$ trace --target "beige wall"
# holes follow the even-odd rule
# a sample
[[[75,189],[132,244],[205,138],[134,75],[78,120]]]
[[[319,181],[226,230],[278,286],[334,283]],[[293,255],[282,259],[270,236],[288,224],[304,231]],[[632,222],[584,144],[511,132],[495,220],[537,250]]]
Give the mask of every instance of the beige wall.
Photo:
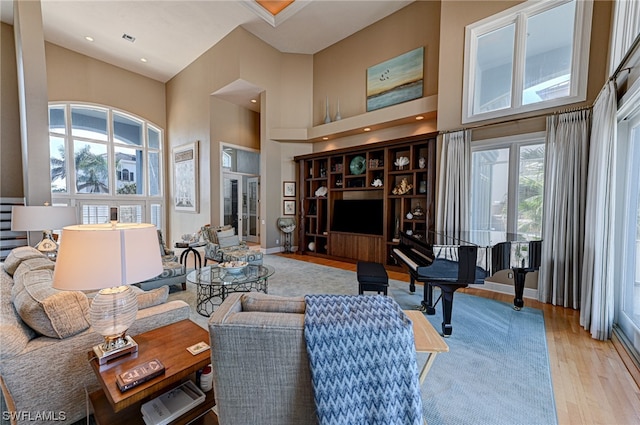
[[[335,117],[339,98],[341,118],[366,114],[366,73],[368,68],[421,46],[425,48],[423,97],[438,95],[438,58],[440,50],[440,1],[418,1],[381,20],[314,55],[313,82],[313,126],[324,123],[326,100],[328,96],[331,119]],[[373,143],[435,132],[436,128],[436,120],[428,120],[417,123],[409,124],[367,133],[351,135],[326,142],[314,142],[313,147],[314,152]]]
[[[201,209],[197,215],[172,212],[172,234],[178,235],[205,223],[220,224],[220,143],[259,148],[261,152],[261,177],[260,200],[279,200],[275,202],[261,202],[260,208],[261,226],[261,244],[263,248],[272,248],[280,237],[275,221],[281,214],[281,183],[283,179],[283,157],[292,157],[292,152],[302,151],[306,153],[307,148],[295,143],[282,144],[268,138],[269,130],[296,122],[310,122],[310,94],[312,57],[304,55],[290,55],[281,53],[241,28],[237,28],[167,83],[167,106],[169,145],[174,146],[192,140],[201,140],[200,183],[202,201],[208,196],[207,201],[201,202]],[[256,135],[254,122],[243,107],[218,99],[212,94],[239,80],[249,83],[263,90],[260,101],[259,130]],[[285,167],[286,180],[295,180],[293,166]],[[251,125],[248,133],[240,132],[237,127]]]
[[[67,101],[86,102],[107,105],[134,114],[155,124],[162,128],[166,128],[165,85],[160,82],[123,69],[72,51],[50,43],[46,43],[47,80],[49,101]]]
[[[340,102],[340,113],[343,118],[366,113],[366,75],[368,68],[424,45],[424,87],[423,96],[430,96],[438,93],[438,64],[440,21],[440,3],[433,1],[418,1],[381,20],[314,55],[313,84],[313,121],[315,126],[324,122],[325,112],[325,102],[328,95],[332,120],[335,115],[338,98]]]
[[[24,196],[23,188],[20,131],[20,121],[18,101],[18,91],[17,74],[13,27],[3,23],[0,26],[0,122],[0,197],[16,197],[20,198]]]

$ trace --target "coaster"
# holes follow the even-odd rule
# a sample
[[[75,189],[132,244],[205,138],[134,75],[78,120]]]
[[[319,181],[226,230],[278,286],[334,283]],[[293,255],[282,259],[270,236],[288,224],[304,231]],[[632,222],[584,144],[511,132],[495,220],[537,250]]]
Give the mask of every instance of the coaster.
[[[187,347],[187,349],[191,354],[196,355],[200,353],[209,349],[209,345],[204,342],[200,342],[196,344],[189,347]]]

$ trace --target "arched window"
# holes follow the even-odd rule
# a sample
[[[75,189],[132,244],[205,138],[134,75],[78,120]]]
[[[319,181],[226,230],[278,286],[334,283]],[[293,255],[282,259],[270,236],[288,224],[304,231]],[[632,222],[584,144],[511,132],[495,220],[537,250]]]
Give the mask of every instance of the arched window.
[[[109,207],[118,207],[120,221],[150,222],[162,229],[163,223],[164,200],[162,182],[163,132],[158,126],[126,112],[100,105],[67,103],[49,103],[49,132],[52,200],[55,204],[77,205],[81,207],[83,223],[100,223],[109,221]]]

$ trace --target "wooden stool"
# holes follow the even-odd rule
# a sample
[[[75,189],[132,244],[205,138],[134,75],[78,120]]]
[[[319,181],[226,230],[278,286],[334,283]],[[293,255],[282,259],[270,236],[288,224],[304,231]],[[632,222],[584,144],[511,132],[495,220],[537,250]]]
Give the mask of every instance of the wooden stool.
[[[373,262],[357,261],[357,279],[359,283],[359,294],[362,295],[364,291],[375,291],[379,294],[382,293],[387,296],[388,280],[388,276],[382,264]]]

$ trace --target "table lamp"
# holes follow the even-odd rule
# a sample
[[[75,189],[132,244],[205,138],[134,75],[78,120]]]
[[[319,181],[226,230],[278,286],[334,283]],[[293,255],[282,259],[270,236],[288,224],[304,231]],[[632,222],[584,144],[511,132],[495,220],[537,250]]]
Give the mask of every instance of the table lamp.
[[[138,307],[137,296],[129,285],[143,281],[161,274],[163,270],[158,243],[157,229],[153,224],[119,223],[113,222],[109,224],[82,225],[63,227],[60,247],[54,272],[53,287],[62,290],[99,290],[90,305],[89,320],[94,330],[104,337],[104,343],[97,345],[93,349],[101,365],[112,359],[138,350],[137,343],[125,333],[135,321]]]
[[[42,231],[43,235],[42,240],[34,247],[49,257],[55,260],[59,245],[53,237],[53,230],[61,229],[65,226],[76,224],[78,223],[76,207],[62,206],[51,206],[47,204],[43,206],[12,206],[11,227],[11,231]]]

